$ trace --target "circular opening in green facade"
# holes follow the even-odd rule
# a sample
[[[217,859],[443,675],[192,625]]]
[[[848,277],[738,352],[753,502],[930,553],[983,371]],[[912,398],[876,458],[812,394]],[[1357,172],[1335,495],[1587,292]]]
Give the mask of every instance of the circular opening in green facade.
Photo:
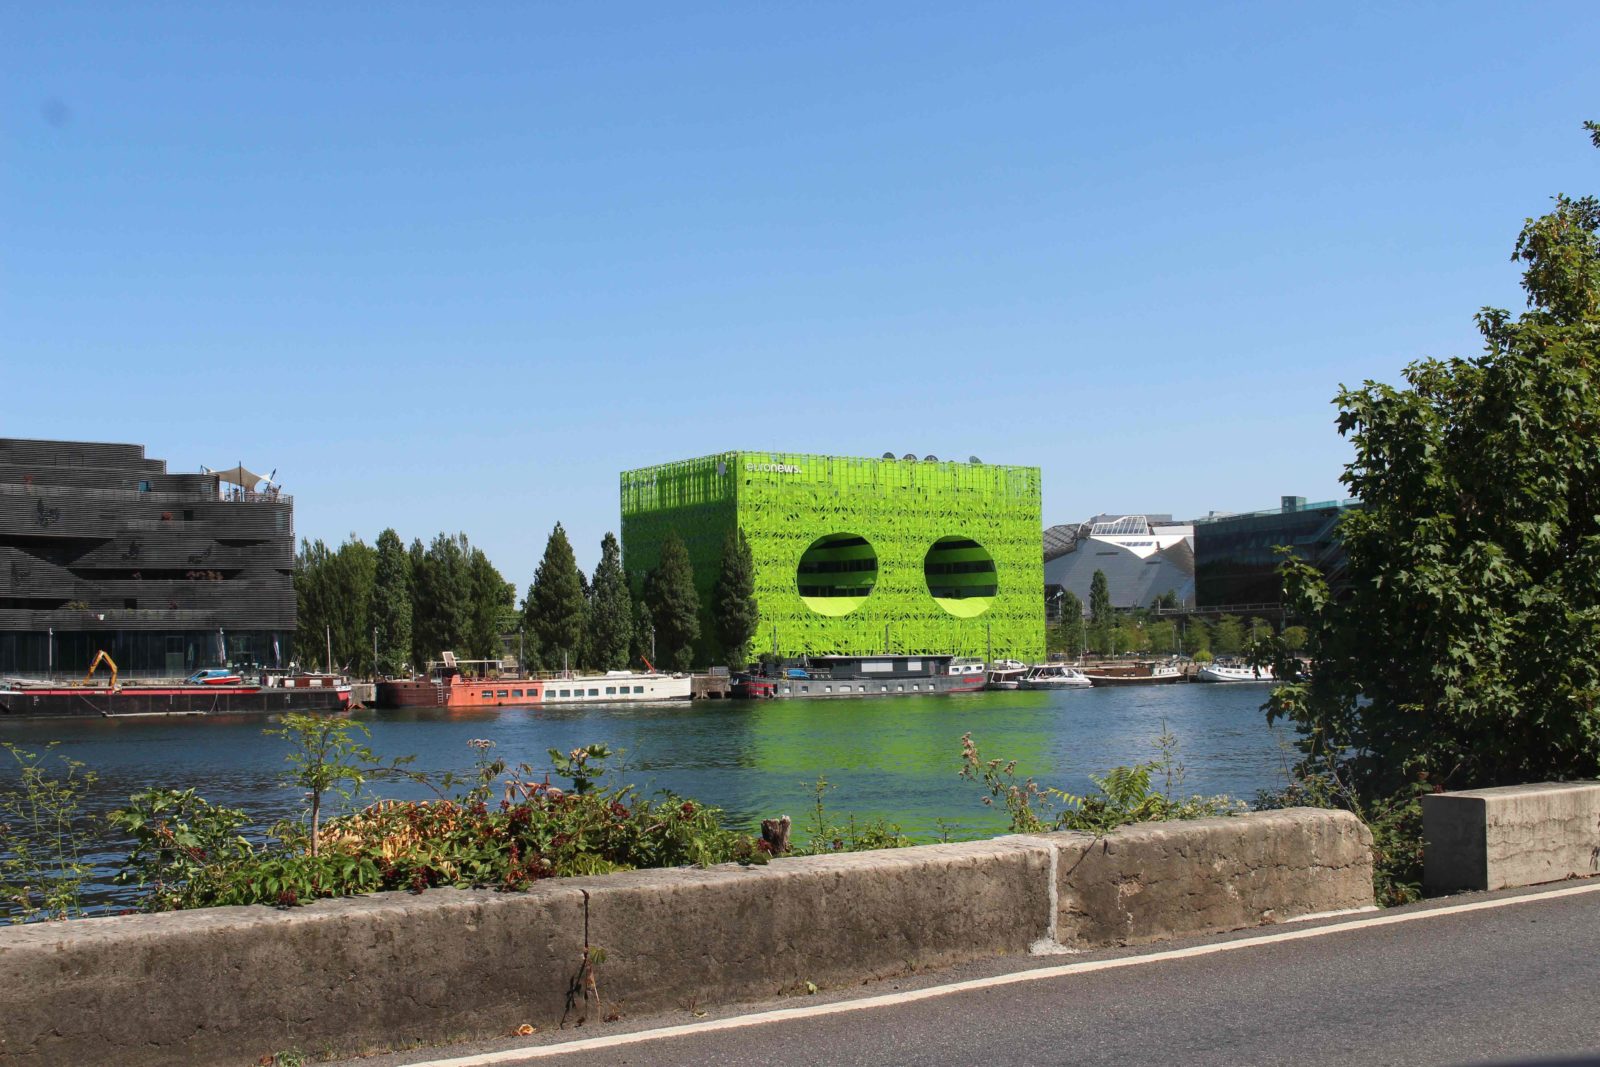
[[[946,536],[938,540],[929,548],[924,561],[924,571],[928,592],[947,613],[960,618],[976,617],[988,609],[997,592],[997,573],[993,556],[977,541],[962,536]]]
[[[878,576],[878,564],[876,552],[865,538],[852,533],[835,533],[816,539],[802,556],[797,567],[796,578],[798,591],[807,607],[814,612],[828,616],[846,615],[861,605],[870,594]]]

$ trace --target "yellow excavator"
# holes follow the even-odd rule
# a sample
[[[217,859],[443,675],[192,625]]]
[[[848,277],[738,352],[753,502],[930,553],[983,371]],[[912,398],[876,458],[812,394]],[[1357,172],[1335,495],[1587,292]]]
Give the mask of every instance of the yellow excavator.
[[[109,689],[114,692],[118,689],[118,668],[113,659],[103,650],[99,650],[87,673],[79,684],[81,686],[87,686],[98,668],[103,662],[110,671]]]

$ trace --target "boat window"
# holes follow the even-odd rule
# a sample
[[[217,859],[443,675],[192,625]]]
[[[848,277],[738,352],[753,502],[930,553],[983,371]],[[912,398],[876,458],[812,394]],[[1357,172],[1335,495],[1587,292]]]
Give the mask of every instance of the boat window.
[[[570,697],[571,694],[569,690],[564,689],[558,694],[562,697]]]
[[[481,692],[481,699],[493,699],[493,690],[485,690]]]
[[[824,686],[824,692],[831,693],[833,688],[830,686]]]
[[[888,692],[887,687],[887,685],[880,686],[880,691],[883,692]]]
[[[618,692],[615,686],[608,686],[604,688],[607,695],[614,695]]]
[[[592,688],[588,689],[588,696],[597,696],[601,694],[598,688]]]
[[[524,693],[522,689],[513,689],[511,695],[516,698],[523,697]]]
[[[639,694],[644,694],[644,687],[641,685],[637,685],[633,687],[634,693]]]
[[[499,690],[496,694],[498,698],[505,698],[509,697],[509,691],[505,690]]]
[[[809,692],[809,686],[804,685],[800,687],[802,692]]]
[[[897,692],[904,692],[904,685],[897,685]]]

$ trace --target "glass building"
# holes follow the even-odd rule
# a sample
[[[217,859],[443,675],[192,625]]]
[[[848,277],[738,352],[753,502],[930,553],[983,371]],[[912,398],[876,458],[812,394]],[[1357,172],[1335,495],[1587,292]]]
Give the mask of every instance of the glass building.
[[[1303,497],[1283,497],[1280,508],[1197,520],[1194,525],[1195,599],[1198,609],[1277,609],[1282,599],[1279,546],[1287,546],[1302,559],[1317,565],[1328,577],[1337,593],[1346,560],[1336,531],[1341,516],[1360,504],[1355,500],[1306,503]]]
[[[37,676],[85,672],[99,651],[108,652],[124,675],[181,676],[201,667],[288,664],[295,623],[293,502],[270,485],[261,493],[253,489],[262,480],[240,469],[230,473],[237,487],[215,473],[169,474],[164,461],[145,457],[142,445],[0,439],[0,675]]]

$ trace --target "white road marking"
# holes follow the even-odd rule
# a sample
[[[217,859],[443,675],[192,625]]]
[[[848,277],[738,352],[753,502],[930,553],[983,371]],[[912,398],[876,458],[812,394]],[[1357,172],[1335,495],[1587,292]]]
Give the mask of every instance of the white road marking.
[[[1238,951],[1259,946],[1329,936],[1335,934],[1600,892],[1600,881],[1574,887],[1404,913],[1378,915],[1325,926],[1277,932],[1249,938],[1117,958],[1065,964],[850,1000],[763,1011],[722,1019],[682,1024],[642,1031],[444,1059],[413,1062],[406,1067],[481,1067],[611,1048],[683,1036],[729,1030],[907,1004],[960,993]]]

